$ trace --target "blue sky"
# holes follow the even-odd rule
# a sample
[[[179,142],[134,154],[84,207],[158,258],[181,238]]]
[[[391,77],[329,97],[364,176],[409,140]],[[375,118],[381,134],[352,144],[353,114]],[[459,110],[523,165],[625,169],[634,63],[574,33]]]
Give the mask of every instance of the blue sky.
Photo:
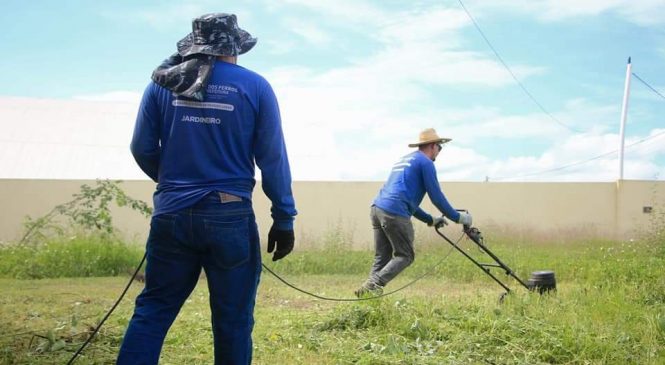
[[[488,2],[474,1],[463,2],[499,54],[527,90],[548,111],[547,115],[526,95],[496,57],[457,1],[327,1],[307,0],[234,2],[233,6],[214,1],[116,1],[107,3],[86,1],[8,1],[0,15],[2,50],[0,88],[0,178],[143,178],[127,150],[138,99],[155,66],[175,50],[175,43],[191,30],[191,18],[209,12],[237,13],[240,25],[260,40],[252,51],[240,57],[239,64],[263,74],[273,85],[278,95],[295,180],[382,180],[422,128],[433,127],[442,135],[454,138],[436,162],[441,181],[612,181],[618,177],[617,154],[577,164],[618,148],[618,135],[627,57],[632,56],[634,73],[665,95],[665,3],[661,1],[594,0],[562,1],[505,0]],[[625,179],[665,179],[665,100],[633,77],[626,135],[626,148]]]

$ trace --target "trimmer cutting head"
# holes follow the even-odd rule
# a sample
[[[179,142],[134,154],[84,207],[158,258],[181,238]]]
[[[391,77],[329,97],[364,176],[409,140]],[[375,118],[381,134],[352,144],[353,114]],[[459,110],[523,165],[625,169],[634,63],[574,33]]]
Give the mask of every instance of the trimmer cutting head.
[[[556,282],[555,275],[553,271],[536,271],[531,273],[531,277],[527,283],[529,290],[533,291],[537,291],[541,294],[546,293],[552,291],[556,291]]]

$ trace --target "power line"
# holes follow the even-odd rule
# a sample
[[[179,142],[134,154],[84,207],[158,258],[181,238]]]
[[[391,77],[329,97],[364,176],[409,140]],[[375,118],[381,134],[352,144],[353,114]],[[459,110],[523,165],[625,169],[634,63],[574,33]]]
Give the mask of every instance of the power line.
[[[492,180],[506,180],[538,175],[561,170],[571,167],[583,164],[605,157],[612,155],[618,152],[618,150],[614,150],[590,158],[585,160],[575,162],[565,165],[553,168],[532,173],[524,174],[512,177],[501,177],[495,178]],[[629,145],[625,146],[625,148],[629,148],[665,134],[665,131],[663,131],[658,133],[640,140],[636,142]]]
[[[540,110],[551,118],[555,122],[561,126],[569,130],[575,132],[580,133],[582,132],[569,126],[560,121],[544,108],[542,104],[538,102],[535,98],[526,88],[519,80],[510,68],[502,58],[481,29],[478,24],[467,9],[461,0],[457,0],[482,37],[500,62],[509,73],[525,94],[538,106]]]
[[[634,76],[645,85],[654,92],[662,98],[665,99],[665,96],[664,96],[654,88],[641,78],[635,73],[633,71],[632,75]]]
[[[642,139],[629,145],[625,146],[625,148],[628,148],[633,147],[639,144],[652,140],[652,139],[661,135],[665,134],[665,130],[662,131],[653,135]],[[613,152],[617,152],[619,150],[617,150]]]
[[[561,166],[546,170],[544,170],[533,173],[524,174],[512,177],[502,177],[496,178],[493,180],[502,180],[515,179],[525,177],[534,176],[556,171],[563,170],[567,168],[586,163],[617,153],[617,149],[613,151],[609,152],[582,161],[578,161],[570,164]]]

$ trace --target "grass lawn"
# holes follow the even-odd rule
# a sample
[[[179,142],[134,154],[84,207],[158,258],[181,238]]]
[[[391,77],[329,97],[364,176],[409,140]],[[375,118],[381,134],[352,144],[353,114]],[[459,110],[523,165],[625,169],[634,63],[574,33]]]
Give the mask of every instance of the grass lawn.
[[[254,364],[665,364],[665,280],[663,272],[665,261],[662,245],[589,243],[584,245],[566,247],[537,245],[531,247],[498,245],[495,251],[525,279],[536,269],[553,269],[557,275],[558,293],[544,296],[528,292],[497,271],[515,291],[501,304],[497,302],[502,289],[456,252],[429,276],[404,290],[382,299],[357,303],[340,303],[314,299],[285,286],[265,271],[258,294],[254,335]],[[0,279],[0,364],[64,364],[120,294],[128,277],[102,277],[29,280]],[[295,284],[321,295],[348,298],[363,279],[371,258],[371,252],[341,253],[333,251],[295,253],[283,262],[269,265]],[[185,305],[167,337],[160,364],[211,364],[213,351],[206,284],[201,282]],[[125,299],[76,363],[81,364],[102,364],[113,363],[136,296],[143,284],[135,282]],[[387,287],[393,290],[431,268],[447,251],[426,249],[419,251],[416,263]]]

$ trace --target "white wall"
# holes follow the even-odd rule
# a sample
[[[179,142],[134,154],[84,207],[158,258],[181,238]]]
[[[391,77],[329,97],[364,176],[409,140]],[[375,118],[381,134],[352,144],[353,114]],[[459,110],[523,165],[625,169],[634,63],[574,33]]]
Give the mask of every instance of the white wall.
[[[442,184],[443,190],[453,207],[469,209],[474,218],[474,224],[486,232],[493,231],[534,238],[567,239],[592,237],[613,239],[618,238],[624,239],[636,237],[650,224],[650,219],[665,207],[665,181],[624,181],[612,183],[494,183],[456,182]],[[372,248],[369,218],[369,206],[383,183],[377,182],[294,182],[293,188],[299,214],[296,220],[297,241],[304,246],[320,244],[329,235],[340,231],[353,241],[355,248]],[[0,179],[0,241],[10,241],[19,239],[26,214],[35,217],[45,214],[58,204],[71,200],[72,194],[78,192],[81,184],[95,185],[93,180],[36,180]],[[114,210],[114,221],[121,231],[138,242],[145,240],[149,220],[125,208]],[[270,229],[269,202],[256,184],[254,205],[262,236]],[[131,196],[151,203],[155,184],[149,181],[125,181],[120,186]],[[424,238],[434,235],[428,227],[414,219],[418,237]],[[434,214],[433,207],[426,196],[421,207]],[[642,212],[644,206],[653,206],[654,212],[650,214]],[[453,223],[447,230],[460,229]]]

